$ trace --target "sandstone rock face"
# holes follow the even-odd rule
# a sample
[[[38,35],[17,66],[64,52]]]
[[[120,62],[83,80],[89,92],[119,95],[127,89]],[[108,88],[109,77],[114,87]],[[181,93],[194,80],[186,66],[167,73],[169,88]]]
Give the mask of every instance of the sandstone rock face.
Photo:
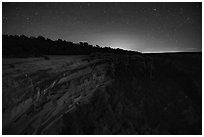
[[[142,54],[136,55],[124,55],[102,54],[101,53],[84,56],[50,56],[48,60],[38,58],[20,59],[3,59],[3,99],[2,124],[3,134],[101,134],[166,134],[201,134],[202,124],[202,84],[202,80],[200,76],[202,72],[200,65],[201,63],[196,61],[201,57],[192,58],[192,56],[176,55],[147,55]]]
[[[65,69],[65,68],[50,69],[37,70],[30,74],[24,71],[23,75],[18,76],[14,78],[16,84],[17,83],[16,87],[3,85],[3,96],[7,94],[7,98],[3,98],[3,106],[9,106],[3,109],[3,134],[41,134],[66,113],[70,113],[74,111],[80,105],[86,104],[92,96],[93,93],[98,89],[102,89],[113,82],[115,73],[114,72],[116,66],[121,64],[125,65],[127,70],[129,61],[135,61],[139,66],[139,68],[144,70],[145,64],[143,56],[131,56],[132,60],[129,60],[129,57],[125,56],[99,55],[96,56],[92,55],[92,59],[86,59],[90,56],[81,57],[79,60],[82,62],[71,63],[73,64]],[[13,100],[12,104],[9,104],[10,101],[8,100],[9,92],[13,92],[13,90],[19,90],[16,100]],[[61,61],[61,66],[65,66],[66,62]],[[8,82],[10,77],[3,77],[3,79],[7,79]],[[55,73],[52,71],[56,71]]]

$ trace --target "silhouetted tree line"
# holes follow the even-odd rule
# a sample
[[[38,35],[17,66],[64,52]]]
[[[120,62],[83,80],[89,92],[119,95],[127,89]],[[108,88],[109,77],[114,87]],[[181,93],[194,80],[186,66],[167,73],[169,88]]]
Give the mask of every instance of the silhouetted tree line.
[[[127,54],[135,54],[140,52],[122,50],[124,49],[114,49],[110,47],[101,47],[97,45],[95,46],[91,45],[86,42],[75,43],[68,41],[67,41],[60,39],[54,41],[48,38],[44,38],[43,36],[33,37],[28,37],[24,35],[19,36],[17,35],[3,35],[2,38],[2,53],[3,57],[39,57],[45,55],[80,55],[89,54],[97,52],[104,53]]]

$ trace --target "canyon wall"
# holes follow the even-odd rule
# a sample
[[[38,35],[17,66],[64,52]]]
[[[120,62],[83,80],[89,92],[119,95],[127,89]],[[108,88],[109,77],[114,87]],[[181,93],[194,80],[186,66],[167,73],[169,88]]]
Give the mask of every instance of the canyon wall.
[[[66,113],[70,113],[75,110],[79,106],[85,104],[89,101],[93,94],[97,89],[103,89],[114,81],[116,67],[119,65],[123,65],[127,66],[127,67],[123,69],[128,69],[128,64],[129,62],[134,61],[139,65],[138,69],[142,69],[143,72],[145,68],[145,59],[141,56],[114,56],[106,54],[108,55],[94,55],[82,58],[83,63],[71,69],[66,70],[62,72],[50,74],[54,76],[46,78],[45,71],[40,71],[45,74],[43,80],[37,77],[37,80],[33,80],[41,73],[34,73],[29,76],[26,75],[25,77],[17,80],[23,82],[15,87],[11,87],[7,88],[7,92],[12,92],[12,90],[21,90],[25,92],[20,94],[15,103],[11,105],[6,105],[9,107],[4,108],[3,115],[3,134],[41,134],[54,123],[59,119]],[[4,102],[9,102],[9,100],[4,100]]]
[[[200,83],[202,80],[200,77],[201,69],[197,56],[195,60],[190,55],[187,59],[182,55],[180,60],[176,55],[172,55],[177,59],[172,59],[169,55],[166,57],[140,54],[134,55],[94,54],[86,56],[79,56],[51,57],[47,60],[37,58],[31,59],[18,59],[4,60],[3,65],[3,124],[3,134],[76,134],[143,134],[201,134],[202,120],[202,99],[200,96],[202,87]],[[193,59],[191,63],[189,59]]]

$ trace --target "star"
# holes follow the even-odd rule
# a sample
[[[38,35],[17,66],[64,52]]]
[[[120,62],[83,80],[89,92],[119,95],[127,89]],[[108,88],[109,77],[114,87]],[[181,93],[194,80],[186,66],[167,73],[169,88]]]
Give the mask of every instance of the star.
[[[155,8],[152,10],[156,12],[158,10]]]
[[[26,19],[26,24],[29,24],[30,22],[30,18],[28,16]]]

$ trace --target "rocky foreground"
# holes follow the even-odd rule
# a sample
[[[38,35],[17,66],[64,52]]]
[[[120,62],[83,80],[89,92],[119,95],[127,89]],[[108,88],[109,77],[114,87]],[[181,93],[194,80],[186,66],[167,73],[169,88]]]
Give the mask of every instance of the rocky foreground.
[[[92,54],[94,55],[74,56],[52,56],[45,58],[11,59],[3,59],[3,90],[2,121],[3,134],[201,134],[202,120],[202,96],[202,79],[200,75],[202,68],[199,63],[193,66],[184,65],[171,59],[156,57],[149,55],[124,55],[102,54]]]

